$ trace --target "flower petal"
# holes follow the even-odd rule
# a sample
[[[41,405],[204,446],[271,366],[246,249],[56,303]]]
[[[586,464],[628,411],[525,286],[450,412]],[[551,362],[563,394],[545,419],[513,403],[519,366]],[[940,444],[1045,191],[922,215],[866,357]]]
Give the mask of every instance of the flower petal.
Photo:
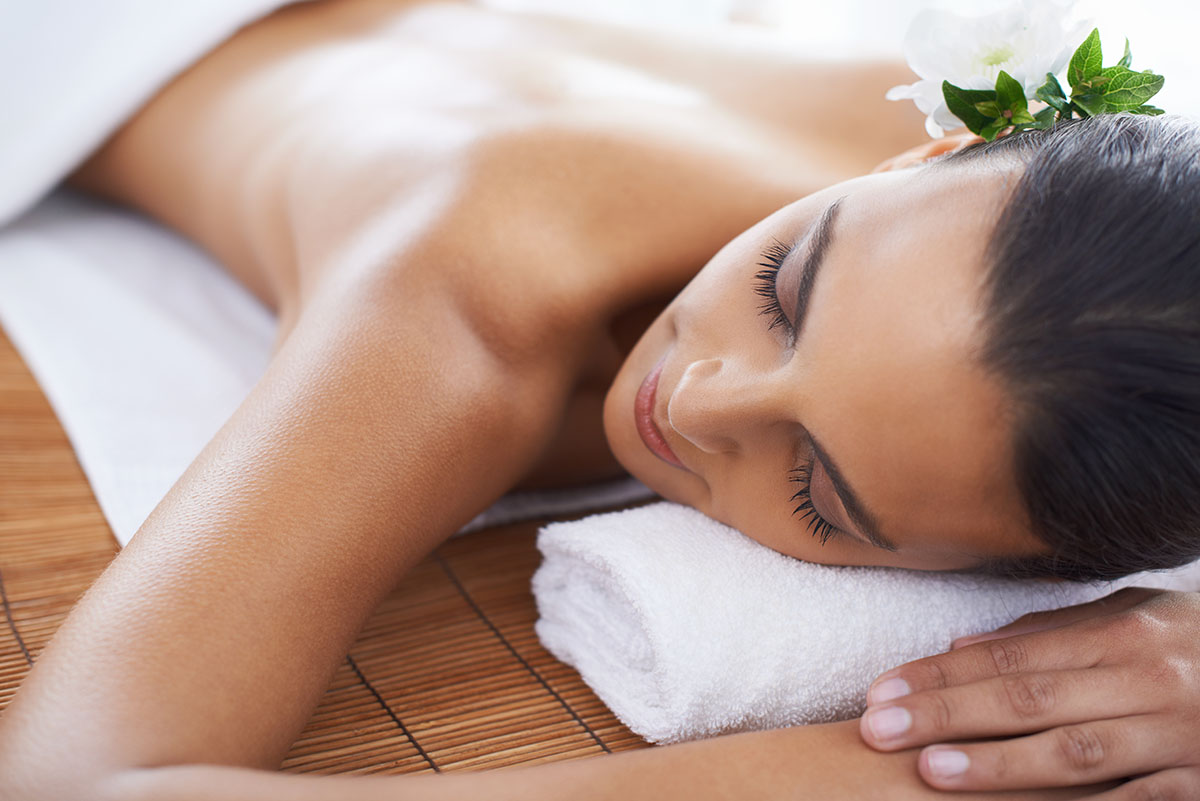
[[[917,83],[905,85],[898,85],[891,88],[885,93],[885,99],[894,101],[897,100],[914,99],[919,93],[916,89]]]
[[[1014,0],[988,15],[964,16],[948,10],[926,8],[914,17],[904,40],[904,53],[911,68],[922,79],[912,84],[894,87],[886,93],[889,100],[911,99],[927,117],[926,128],[932,137],[941,137],[949,127],[958,127],[961,121],[950,113],[944,102],[941,88],[944,80],[967,89],[991,89],[1002,69],[1024,86],[1026,97],[1033,97],[1047,73],[1060,74],[1087,29],[1085,23],[1074,21],[1074,0]]]
[[[955,128],[963,126],[963,122],[949,110],[948,106],[944,102],[933,110],[930,115],[939,126],[945,128]]]

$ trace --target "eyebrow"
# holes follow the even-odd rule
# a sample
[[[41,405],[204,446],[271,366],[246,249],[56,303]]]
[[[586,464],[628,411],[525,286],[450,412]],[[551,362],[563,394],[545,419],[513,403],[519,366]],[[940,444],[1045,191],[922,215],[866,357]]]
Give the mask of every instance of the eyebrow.
[[[824,211],[807,237],[810,243],[803,257],[799,268],[800,275],[794,314],[795,320],[793,328],[798,338],[804,324],[817,278],[833,239],[833,224],[845,195],[832,202]]]
[[[810,433],[810,439],[815,456],[821,463],[829,477],[835,491],[853,522],[859,527],[871,545],[889,551],[898,551],[897,546],[879,532],[877,520],[866,507],[859,496],[854,492],[833,460]]]

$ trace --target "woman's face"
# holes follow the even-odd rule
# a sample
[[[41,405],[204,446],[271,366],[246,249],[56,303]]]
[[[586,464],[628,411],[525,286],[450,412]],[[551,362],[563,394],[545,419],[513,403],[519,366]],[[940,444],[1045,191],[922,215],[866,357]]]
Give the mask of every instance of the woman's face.
[[[773,214],[722,249],[642,336],[619,373],[605,401],[605,431],[616,456],[631,473],[668,499],[692,506],[778,551],[811,562],[944,569],[972,568],[986,558],[1032,554],[1045,550],[1030,529],[1013,477],[1009,404],[1003,387],[979,366],[984,247],[1015,174],[980,163],[931,170],[911,169],[865,176],[811,195]]]

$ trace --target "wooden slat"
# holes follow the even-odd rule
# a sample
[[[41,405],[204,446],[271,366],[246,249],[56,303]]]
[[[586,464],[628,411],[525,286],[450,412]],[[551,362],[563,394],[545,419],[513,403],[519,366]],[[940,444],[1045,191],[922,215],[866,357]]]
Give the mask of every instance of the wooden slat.
[[[535,524],[518,524],[451,540],[419,565],[371,617],[282,766],[284,771],[310,773],[403,773],[468,770],[583,757],[646,746],[611,714],[572,670],[543,650],[533,630],[536,613],[528,582],[538,562]],[[0,330],[0,578],[5,618],[0,619],[0,710],[8,704],[35,660],[77,599],[119,550],[57,419],[11,343]]]

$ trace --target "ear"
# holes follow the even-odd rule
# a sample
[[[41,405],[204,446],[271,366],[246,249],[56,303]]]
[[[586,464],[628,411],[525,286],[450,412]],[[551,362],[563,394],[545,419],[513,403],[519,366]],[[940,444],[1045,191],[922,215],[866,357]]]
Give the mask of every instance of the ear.
[[[978,142],[985,141],[980,137],[969,132],[963,132],[932,140],[905,151],[885,161],[871,171],[875,173],[901,169],[918,164],[933,158],[963,149]]]

